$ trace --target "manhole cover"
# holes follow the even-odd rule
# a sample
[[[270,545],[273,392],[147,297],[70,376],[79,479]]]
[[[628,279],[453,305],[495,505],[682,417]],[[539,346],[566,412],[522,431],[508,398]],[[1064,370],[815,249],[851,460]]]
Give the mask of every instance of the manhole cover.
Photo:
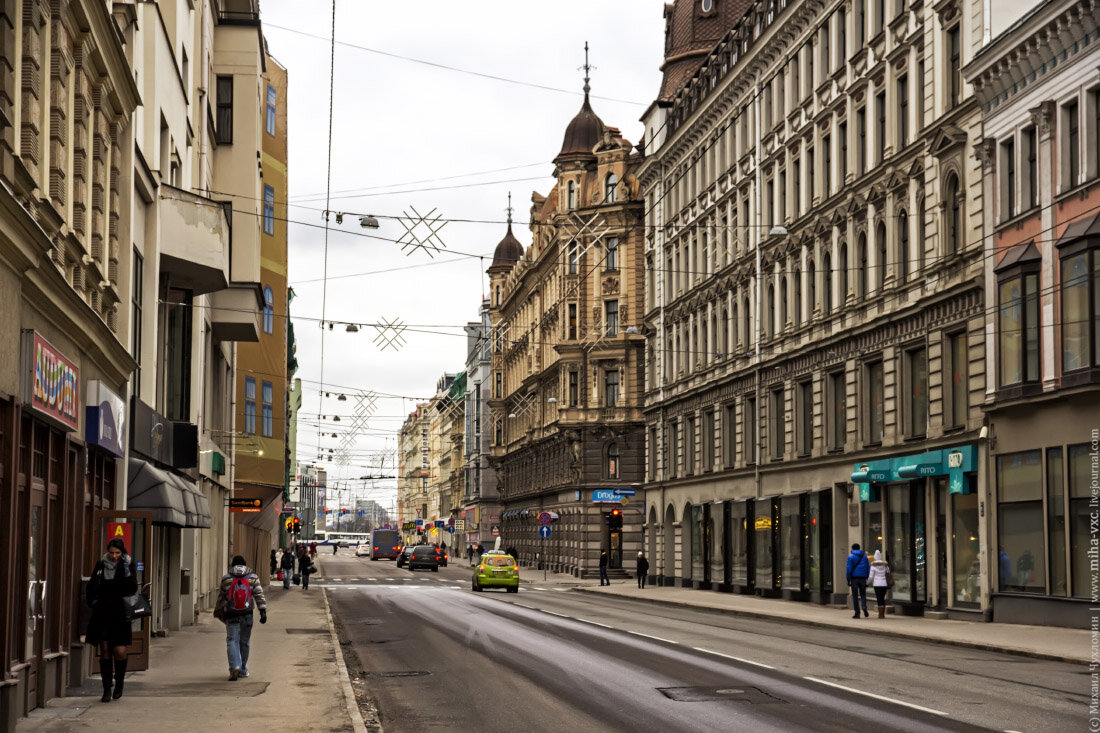
[[[682,702],[697,702],[723,700],[757,704],[782,702],[781,700],[755,687],[674,687],[672,688],[658,688],[659,691],[671,700]]]
[[[308,628],[287,628],[285,633],[292,634],[327,634],[329,633],[328,629]]]
[[[404,671],[370,672],[366,673],[366,676],[385,678],[394,678],[427,676],[431,672],[420,670],[406,670]]]

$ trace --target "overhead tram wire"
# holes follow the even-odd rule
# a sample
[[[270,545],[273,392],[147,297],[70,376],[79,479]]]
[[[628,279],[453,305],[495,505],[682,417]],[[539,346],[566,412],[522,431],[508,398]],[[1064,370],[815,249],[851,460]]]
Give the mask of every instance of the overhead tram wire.
[[[457,179],[503,172],[547,165],[546,161],[541,162],[525,164],[468,173],[424,179],[384,185],[371,186],[354,189],[347,189],[333,192],[338,195],[372,191],[383,189],[394,188],[453,180]],[[322,195],[321,193],[298,194],[294,199],[310,199]]]

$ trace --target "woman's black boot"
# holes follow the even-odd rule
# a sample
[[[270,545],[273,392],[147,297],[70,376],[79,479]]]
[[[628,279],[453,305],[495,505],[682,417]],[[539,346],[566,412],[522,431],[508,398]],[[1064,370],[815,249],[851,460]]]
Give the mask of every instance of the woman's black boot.
[[[119,699],[123,693],[123,684],[128,662],[127,658],[120,661],[117,659],[114,663],[114,669],[115,675],[113,699]]]
[[[100,702],[108,703],[111,699],[112,687],[112,660],[108,658],[100,658],[99,663],[103,686],[103,694]]]

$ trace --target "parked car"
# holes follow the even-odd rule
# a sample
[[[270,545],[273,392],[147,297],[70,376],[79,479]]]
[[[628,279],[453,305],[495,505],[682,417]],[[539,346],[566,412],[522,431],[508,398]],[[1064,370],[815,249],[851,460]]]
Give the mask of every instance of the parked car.
[[[409,570],[413,571],[419,568],[426,568],[438,573],[439,568],[439,562],[437,558],[437,549],[429,545],[420,545],[412,548],[412,552],[408,554],[407,565]]]
[[[443,550],[439,547],[435,547],[436,557],[438,562],[441,567],[447,567],[448,563],[449,555]]]
[[[482,554],[479,564],[474,567],[472,578],[472,591],[480,592],[487,587],[504,587],[511,593],[517,593],[519,589],[519,569],[514,557],[503,552],[493,551]]]

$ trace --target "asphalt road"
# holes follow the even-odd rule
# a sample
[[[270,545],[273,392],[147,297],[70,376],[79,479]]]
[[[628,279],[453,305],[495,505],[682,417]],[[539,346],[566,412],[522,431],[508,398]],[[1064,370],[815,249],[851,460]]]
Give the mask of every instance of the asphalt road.
[[[1000,730],[1041,731],[1080,728],[1087,720],[1087,671],[1067,664],[954,647],[719,614],[569,591],[527,582],[518,594],[470,592],[468,567],[451,566],[436,573],[399,569],[391,562],[348,556],[325,559],[325,584],[351,676],[388,733],[437,731],[788,730],[968,730],[977,727]]]

